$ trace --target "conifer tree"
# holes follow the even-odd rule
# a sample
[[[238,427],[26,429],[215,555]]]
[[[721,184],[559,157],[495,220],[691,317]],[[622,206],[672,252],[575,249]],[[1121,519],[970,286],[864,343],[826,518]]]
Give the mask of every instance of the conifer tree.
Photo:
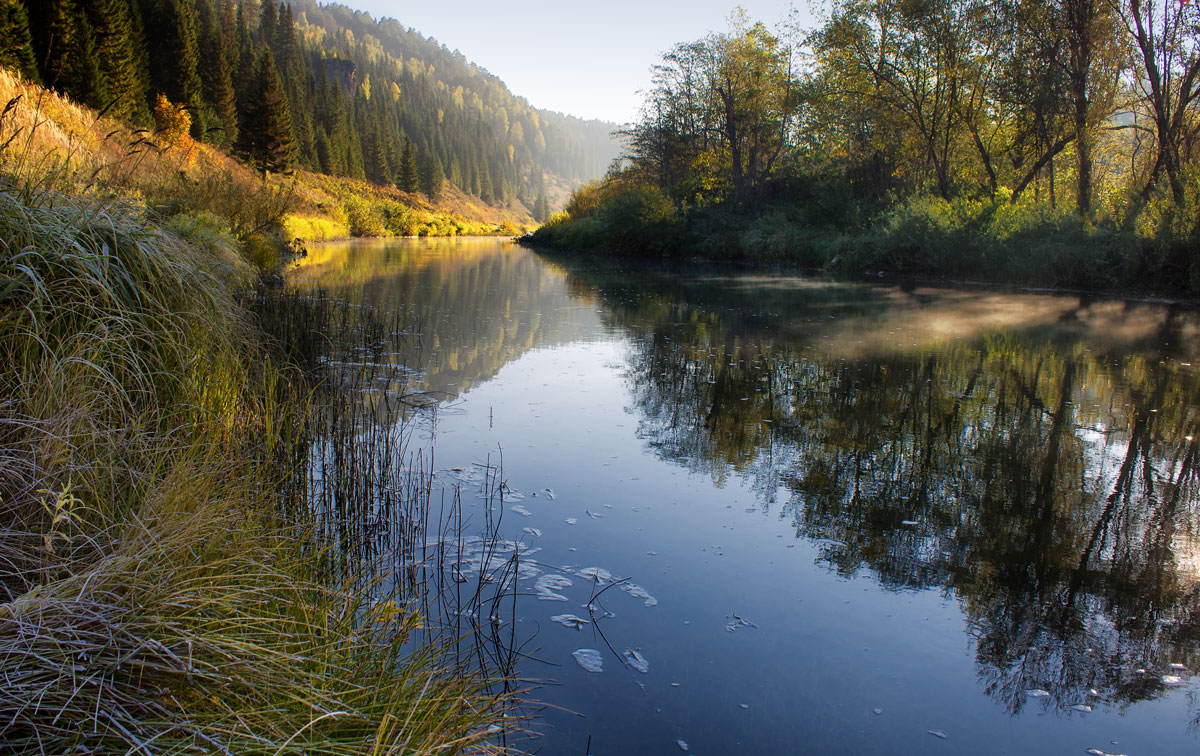
[[[199,55],[196,31],[195,7],[192,0],[141,0],[144,24],[155,32],[148,35],[148,56],[151,74],[150,83],[154,91],[164,93],[173,102],[182,104],[192,113],[192,137],[202,139],[204,129],[202,84],[198,68]]]
[[[420,167],[420,187],[422,192],[431,199],[436,199],[443,187],[444,179],[444,171],[441,160],[430,150],[424,154]]]
[[[411,139],[406,137],[401,159],[397,181],[398,188],[408,192],[417,192],[420,187],[419,169],[415,151]]]
[[[108,106],[110,97],[107,78],[101,68],[96,46],[96,39],[93,27],[84,11],[77,7],[74,18],[74,27],[69,48],[69,57],[63,90],[74,99],[98,109]]]
[[[104,81],[108,100],[105,104],[114,116],[143,121],[145,113],[145,82],[142,76],[143,70],[139,40],[135,36],[128,0],[90,0],[84,6],[94,32],[94,58]]]
[[[236,142],[238,131],[236,99],[230,66],[232,46],[227,38],[225,29],[214,7],[206,2],[201,8],[201,37],[200,41],[201,57],[200,69],[205,101],[209,111],[211,120],[206,129],[211,141],[222,146],[230,146]]]
[[[35,59],[43,82],[48,86],[64,91],[72,78],[73,73],[71,56],[77,24],[77,10],[72,0],[44,0],[27,7]]]
[[[22,0],[0,0],[0,65],[17,71],[28,81],[38,83],[40,79],[34,54],[28,14]]]
[[[238,148],[262,174],[264,182],[268,172],[282,172],[291,167],[294,155],[294,140],[288,103],[270,49],[265,47],[261,54],[251,96],[239,133],[240,139]]]
[[[273,0],[265,0],[262,4],[259,20],[257,38],[260,44],[269,46],[275,44],[275,34],[278,23],[278,14]]]
[[[538,192],[537,198],[534,204],[532,214],[535,221],[542,224],[549,216],[549,208],[547,196],[544,189]]]

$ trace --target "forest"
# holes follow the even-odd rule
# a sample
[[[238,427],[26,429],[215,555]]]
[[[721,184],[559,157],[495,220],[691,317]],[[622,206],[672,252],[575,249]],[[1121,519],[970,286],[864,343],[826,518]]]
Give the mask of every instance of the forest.
[[[131,124],[162,129],[176,111],[187,112],[191,138],[234,152],[264,174],[300,168],[332,176],[356,178],[435,198],[447,183],[491,206],[527,208],[537,221],[545,218],[553,201],[577,182],[601,174],[616,152],[610,135],[613,125],[541,111],[509,92],[502,82],[454,52],[391,19],[376,22],[370,15],[337,5],[320,6],[313,0],[279,3],[250,0],[46,0],[3,0],[0,4],[0,63],[81,103]]]
[[[921,274],[1101,289],[1141,283],[1152,289],[1200,290],[1200,266],[1195,258],[1200,77],[1200,12],[1195,3],[1151,0],[835,0],[813,28],[804,29],[793,15],[773,30],[735,11],[728,30],[671,48],[656,67],[640,118],[626,133],[629,150],[604,179],[577,192],[563,214],[532,237],[536,245],[658,255],[782,261],[854,272]]]

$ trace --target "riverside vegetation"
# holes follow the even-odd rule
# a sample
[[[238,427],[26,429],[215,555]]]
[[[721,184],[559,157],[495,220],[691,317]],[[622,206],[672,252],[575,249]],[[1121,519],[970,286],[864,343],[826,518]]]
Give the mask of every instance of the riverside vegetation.
[[[302,297],[254,285],[279,262],[283,229],[320,190],[377,207],[388,202],[350,182],[331,184],[320,178],[264,179],[210,146],[166,138],[169,122],[154,132],[135,130],[0,70],[0,319],[0,591],[0,742],[9,753],[424,754],[502,752],[496,734],[512,707],[511,686],[490,684],[504,674],[502,654],[488,667],[455,655],[427,628],[439,619],[421,585],[380,586],[373,561],[424,549],[430,494],[427,475],[396,445],[403,395],[385,412],[348,400],[356,381],[374,380],[331,355],[330,328],[347,349],[366,349],[390,333],[364,313],[349,313],[316,295]],[[386,491],[392,532],[365,519]],[[311,479],[313,456],[325,460],[320,481]]]
[[[658,66],[639,121],[627,130],[628,154],[605,178],[576,192],[564,210],[525,240],[536,246],[642,256],[745,260],[826,268],[843,273],[887,273],[1101,290],[1136,288],[1193,295],[1200,293],[1200,177],[1196,136],[1200,82],[1199,10],[1194,2],[1063,0],[1043,3],[942,0],[920,2],[837,0],[811,31],[789,18],[776,33],[736,12],[730,30],[674,47]]]

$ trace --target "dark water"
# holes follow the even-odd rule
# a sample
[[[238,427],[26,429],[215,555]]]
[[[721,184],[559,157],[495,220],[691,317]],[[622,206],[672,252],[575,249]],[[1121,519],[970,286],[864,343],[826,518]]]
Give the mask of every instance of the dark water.
[[[693,753],[952,754],[1197,753],[1200,715],[1200,471],[1200,317],[1188,308],[1043,295],[847,284],[708,268],[624,269],[614,262],[549,259],[495,240],[331,245],[316,249],[295,276],[353,300],[400,313],[422,336],[406,356],[413,387],[442,399],[435,416],[421,420],[420,442],[435,444],[439,482],[477,488],[479,463],[503,461],[506,496],[502,531],[532,547],[516,610],[518,636],[527,641],[520,674],[546,682],[536,695],[547,704],[528,749],[554,754],[619,754]],[[571,654],[580,648],[598,651],[604,671],[586,672]],[[570,613],[590,621],[579,630],[550,617]],[[571,585],[541,583],[545,575],[564,575]]]

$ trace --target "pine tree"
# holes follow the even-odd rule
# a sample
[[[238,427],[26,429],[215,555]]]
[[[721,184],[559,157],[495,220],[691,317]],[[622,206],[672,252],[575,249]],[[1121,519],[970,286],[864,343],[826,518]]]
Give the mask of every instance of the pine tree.
[[[135,37],[133,21],[130,16],[130,7],[127,0],[92,0],[84,5],[94,32],[94,57],[104,81],[110,112],[115,116],[130,119],[144,118],[146,81],[142,78],[143,69],[139,40]]]
[[[0,0],[0,65],[18,71],[24,79],[35,83],[40,81],[33,49],[33,43],[29,25],[29,17],[22,0]]]
[[[401,159],[397,181],[398,188],[408,192],[415,192],[419,190],[420,186],[419,168],[414,147],[410,139],[406,137]]]
[[[71,85],[73,70],[71,53],[73,49],[75,33],[77,29],[77,10],[72,0],[45,0],[28,7],[34,54],[42,80],[47,86],[64,91]]]
[[[536,222],[541,223],[545,222],[549,215],[549,208],[547,196],[543,188],[538,194],[533,207],[533,217]]]
[[[268,172],[282,172],[291,167],[294,156],[294,140],[288,103],[270,50],[266,47],[261,55],[248,108],[244,115],[238,148],[262,174],[264,182]]]
[[[278,22],[278,14],[273,0],[264,0],[261,9],[257,38],[260,44],[267,45],[273,45],[275,42],[275,33]]]
[[[74,20],[75,28],[71,36],[71,43],[69,51],[68,74],[65,78],[63,90],[74,99],[98,109],[106,107],[110,100],[108,82],[97,54],[95,32],[83,9],[77,9]]]
[[[444,179],[444,171],[441,160],[431,151],[424,154],[420,166],[420,187],[422,192],[431,199],[436,199],[443,187]]]
[[[141,0],[144,23],[155,32],[148,36],[148,56],[151,73],[150,87],[156,92],[162,92],[173,102],[183,104],[192,114],[192,136],[197,139],[203,138],[204,119],[200,117],[203,111],[203,89],[198,69],[199,54],[195,24],[195,9],[192,0]]]
[[[230,62],[233,47],[226,35],[225,28],[212,5],[206,2],[201,9],[201,31],[200,48],[202,53],[200,67],[205,102],[208,108],[211,122],[206,126],[206,132],[210,132],[210,141],[223,146],[230,146],[236,142],[238,133],[236,94],[234,90]]]

